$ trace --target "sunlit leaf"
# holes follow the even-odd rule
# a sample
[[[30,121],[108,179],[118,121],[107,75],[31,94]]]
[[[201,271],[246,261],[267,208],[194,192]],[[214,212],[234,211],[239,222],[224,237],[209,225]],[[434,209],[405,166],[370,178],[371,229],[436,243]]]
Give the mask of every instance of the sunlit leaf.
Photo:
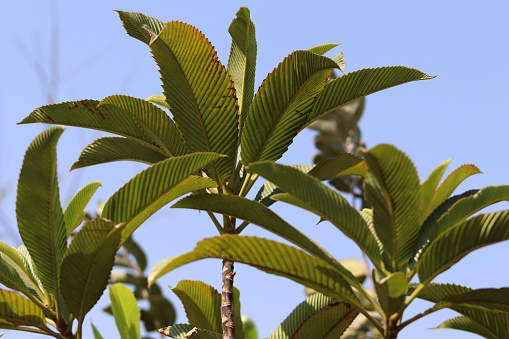
[[[185,264],[206,258],[219,258],[247,264],[269,273],[282,276],[312,288],[335,299],[346,301],[360,307],[358,299],[342,276],[335,268],[319,259],[314,258],[295,248],[266,239],[254,237],[246,237],[235,235],[224,235],[219,237],[205,239],[199,242],[194,250],[186,254],[162,260],[153,267],[148,277],[149,285],[166,273]]]
[[[187,193],[200,189],[213,187],[217,185],[213,180],[192,175],[211,162],[219,158],[219,154],[211,153],[194,153],[185,156],[170,158],[146,169],[137,175],[115,193],[106,203],[102,213],[102,217],[112,220],[115,224],[126,223],[122,236],[122,243],[149,217],[158,210],[173,200]]]
[[[101,186],[100,182],[95,181],[86,185],[77,192],[70,201],[64,211],[64,218],[67,229],[67,236],[69,237],[76,227],[78,227],[84,219],[85,209],[96,190]]]
[[[255,27],[250,18],[250,14],[249,9],[245,7],[241,7],[238,11],[235,18],[230,25],[228,30],[232,38],[229,60],[228,61],[228,71],[232,78],[236,91],[236,95],[238,99],[240,115],[240,130],[242,130],[244,122],[247,116],[254,93],[255,74],[256,68],[257,46],[255,35]]]
[[[137,339],[141,338],[140,331],[140,310],[137,304],[136,298],[134,296],[132,291],[128,288],[121,284],[116,284],[109,287],[109,295],[110,297],[113,315],[119,331],[121,339]]]
[[[453,329],[460,330],[476,334],[485,338],[492,339],[498,339],[504,337],[496,334],[487,329],[486,327],[493,327],[496,322],[496,315],[494,318],[490,316],[484,320],[488,320],[489,324],[490,325],[486,326],[468,317],[464,316],[459,316],[445,321],[435,328],[440,329]],[[501,327],[503,328],[509,320],[509,315],[501,314],[501,316],[505,316],[503,320],[502,326],[498,325],[499,329]],[[509,331],[504,331],[505,335],[509,335]]]
[[[421,282],[431,281],[434,277],[448,269],[466,255],[478,248],[509,239],[509,211],[496,212],[480,215],[459,224],[440,234],[425,250],[415,268],[418,273]]]
[[[51,293],[57,293],[58,285],[61,261],[67,245],[66,227],[60,202],[57,175],[56,146],[59,138],[63,131],[63,127],[52,127],[38,135],[27,149],[19,178],[16,205],[16,213],[20,235],[36,266],[45,289]]]
[[[290,200],[284,195],[276,195],[272,198],[295,204],[317,214],[323,219],[328,220],[346,235],[353,240],[371,259],[375,265],[380,264],[381,258],[379,248],[375,237],[357,211],[337,192],[329,188],[323,184],[317,179],[298,170],[291,167],[268,162],[262,162],[258,163],[250,164],[250,169],[277,185],[286,192],[299,201]]]
[[[89,166],[118,161],[135,161],[147,164],[154,164],[168,158],[168,156],[162,153],[128,138],[118,137],[104,137],[94,141],[85,148],[80,155],[79,159],[71,167],[72,170]]]
[[[154,57],[159,66],[162,80],[164,93],[176,122],[188,148],[192,152],[215,152],[228,156],[228,158],[217,159],[212,166],[208,168],[210,176],[221,183],[228,179],[234,169],[237,153],[239,130],[237,101],[234,88],[230,76],[223,65],[219,62],[216,52],[210,43],[201,32],[191,25],[176,21],[167,23],[158,36],[153,35],[150,45]]]
[[[417,172],[411,160],[402,152],[391,145],[380,144],[364,154],[369,170],[369,175],[365,178],[366,184],[366,199],[373,207],[374,214],[373,219],[376,232],[383,245],[386,268],[392,272],[396,272],[407,264],[408,260],[413,257],[420,226],[420,186]]]
[[[221,304],[221,294],[211,286],[200,281],[181,280],[172,290],[179,298],[183,304],[188,321],[195,326],[213,331],[218,333],[222,333],[221,320],[221,314],[220,310]]]
[[[322,55],[326,53],[336,47],[340,45],[341,44],[333,43],[330,43],[326,44],[315,46],[307,50],[309,51],[317,54]]]
[[[405,83],[417,80],[424,80],[434,78],[418,70],[401,66],[394,66],[392,67],[383,67],[371,69],[363,69],[346,74],[328,83],[315,104],[312,112],[308,117],[308,123],[310,123],[320,116],[329,112],[354,100],[378,91]]]
[[[292,312],[278,327],[269,339],[325,338],[329,339],[341,337],[342,334],[358,314],[358,310],[350,305],[336,301],[320,293],[315,293],[295,308]]]
[[[146,29],[142,28],[146,24],[155,34],[159,34],[159,32],[164,28],[164,23],[154,18],[141,13],[133,12],[129,12],[121,11],[117,10],[123,25],[128,35],[141,41],[149,45],[150,40],[150,36]]]
[[[296,51],[283,60],[263,82],[252,103],[250,111],[245,123],[241,143],[241,160],[245,165],[255,161],[270,160],[274,161],[280,158],[292,142],[297,133],[302,129],[319,93],[323,90],[327,78],[336,65],[332,60],[308,51]]]
[[[222,334],[214,332],[209,330],[196,327],[192,325],[186,324],[174,324],[176,325],[169,326],[165,328],[159,329],[158,332],[164,335],[172,338],[181,339],[222,339]]]
[[[45,328],[45,317],[42,309],[33,302],[22,296],[14,292],[0,289],[0,319],[16,325],[23,325],[34,326],[40,328]]]

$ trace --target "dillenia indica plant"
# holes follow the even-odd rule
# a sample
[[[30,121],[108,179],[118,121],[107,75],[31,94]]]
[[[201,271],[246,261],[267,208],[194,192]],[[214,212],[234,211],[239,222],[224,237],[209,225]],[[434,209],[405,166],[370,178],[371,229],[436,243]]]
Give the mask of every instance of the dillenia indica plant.
[[[322,115],[368,94],[411,81],[427,79],[431,77],[415,69],[400,66],[358,70],[329,81],[332,71],[344,67],[342,53],[331,59],[322,55],[338,45],[327,44],[291,53],[265,79],[254,95],[257,46],[254,28],[248,8],[241,8],[229,28],[232,41],[227,68],[219,61],[215,49],[198,29],[185,23],[176,21],[165,23],[139,13],[118,12],[128,34],[148,45],[160,70],[163,93],[144,100],[122,95],[114,95],[101,100],[80,100],[44,106],[36,109],[20,123],[44,123],[86,127],[116,134],[121,137],[103,137],[88,145],[72,168],[122,160],[134,160],[152,165],[121,188],[106,204],[101,216],[116,224],[125,223],[121,243],[152,214],[178,197],[187,194],[235,197],[243,201],[259,176],[248,164],[261,161],[275,162],[283,155],[298,133]],[[222,274],[222,334],[224,338],[234,338],[236,333],[233,317],[233,260],[224,260]],[[220,234],[238,235],[248,224],[248,220],[238,224],[237,218],[224,214],[218,216],[209,211],[209,216]],[[257,205],[270,202],[263,190],[257,197]]]
[[[440,183],[442,177],[450,161],[443,162],[421,184],[412,161],[393,145],[381,144],[364,153],[363,159],[347,154],[322,162],[307,173],[292,167],[265,161],[249,164],[250,171],[264,177],[285,193],[274,194],[271,199],[291,204],[316,214],[321,221],[326,220],[356,243],[372,264],[371,282],[376,292],[373,296],[353,274],[327,252],[260,203],[236,196],[223,194],[193,196],[182,199],[171,207],[199,209],[232,216],[270,229],[301,249],[263,238],[225,235],[200,241],[192,252],[163,260],[156,265],[149,276],[149,284],[176,267],[204,258],[219,258],[248,264],[266,272],[286,277],[313,289],[330,299],[320,310],[326,319],[336,319],[325,326],[316,322],[309,337],[338,338],[358,312],[370,320],[384,338],[396,338],[405,327],[424,316],[447,307],[461,315],[445,322],[438,327],[466,330],[492,339],[509,337],[509,288],[474,289],[454,284],[433,283],[434,279],[468,254],[479,248],[509,239],[509,210],[480,214],[476,213],[497,202],[509,200],[509,186],[491,186],[451,196],[460,183],[470,176],[480,172],[475,165],[463,165],[453,171]],[[362,175],[365,180],[365,198],[372,208],[359,211],[350,206],[343,196],[319,181],[349,174]],[[413,316],[403,318],[404,311],[417,297],[433,302],[433,306]],[[287,336],[274,336],[270,338],[303,338],[300,327],[286,331]],[[342,308],[342,313],[332,313]]]
[[[81,339],[82,335],[83,322],[86,315],[96,303],[107,286],[116,253],[120,245],[124,224],[115,224],[110,220],[99,218],[88,221],[76,232],[77,227],[82,224],[85,213],[84,209],[101,183],[93,182],[85,186],[75,194],[64,210],[60,205],[56,158],[56,144],[63,130],[63,127],[52,127],[36,137],[29,147],[24,158],[17,189],[16,212],[19,231],[23,244],[16,249],[0,241],[0,283],[10,290],[0,288],[0,328],[43,334],[57,338]]]

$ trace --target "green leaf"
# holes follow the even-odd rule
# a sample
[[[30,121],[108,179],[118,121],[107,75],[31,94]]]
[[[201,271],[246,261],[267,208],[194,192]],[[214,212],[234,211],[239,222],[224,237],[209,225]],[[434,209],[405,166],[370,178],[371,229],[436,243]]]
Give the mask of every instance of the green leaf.
[[[329,43],[327,44],[319,45],[308,49],[308,51],[321,55],[325,54],[326,53],[336,47],[340,45],[341,44]]]
[[[382,275],[375,269],[375,277],[376,275],[375,286],[376,292],[380,305],[385,313],[386,317],[389,317],[398,311],[405,300],[405,293],[407,290],[408,284],[408,280],[404,272],[398,272],[392,273],[387,276]]]
[[[165,96],[163,95],[153,95],[148,98],[147,97],[147,101],[154,103],[167,109],[170,109],[170,107]]]
[[[430,283],[423,287],[417,297],[432,302],[437,303],[447,297],[453,295],[465,293],[473,290],[471,288],[455,284]],[[407,293],[408,296],[414,291],[417,284],[413,283],[409,285]]]
[[[319,293],[315,293],[295,308],[292,312],[278,327],[268,339],[327,338],[339,338],[358,314],[358,310],[348,304],[338,302],[331,298]]]
[[[158,330],[158,332],[166,336],[178,339],[222,339],[222,334],[214,332],[206,329],[202,329],[188,324],[176,324],[171,326]]]
[[[293,247],[270,240],[256,237],[246,237],[235,235],[223,235],[219,237],[205,239],[199,242],[194,250],[186,254],[161,260],[152,269],[148,277],[149,286],[161,276],[168,272],[185,264],[206,258],[219,258],[247,264],[269,273],[285,277],[314,289],[333,298],[346,301],[360,308],[360,303],[351,288],[340,273],[333,267],[321,260],[312,257]]]
[[[96,140],[87,146],[82,152],[78,160],[72,166],[71,170],[85,167],[93,165],[117,161],[135,161],[147,164],[154,164],[168,158],[168,156],[162,153],[131,139],[120,137],[104,137]]]
[[[247,316],[243,316],[241,317],[242,323],[242,325],[245,336],[246,339],[259,339],[259,336],[258,331],[256,325],[252,319]]]
[[[66,227],[60,202],[57,174],[56,145],[63,131],[63,127],[52,127],[38,135],[27,149],[19,178],[16,205],[16,213],[20,235],[34,262],[44,287],[49,293],[57,293],[60,267],[63,255],[66,248]]]
[[[0,241],[0,283],[11,289],[16,290],[28,296],[29,296],[33,290],[42,300],[45,297],[40,285],[40,281],[35,277],[30,266],[22,255],[17,249],[12,247],[5,243]]]
[[[447,212],[442,215],[433,229],[430,238],[432,240],[447,230],[452,227],[483,209],[498,202],[509,200],[509,185],[502,185],[500,186],[488,186],[467,196],[453,204]]]
[[[0,319],[15,325],[20,325],[33,326],[39,328],[45,328],[45,317],[42,309],[33,302],[14,292],[0,289]]]
[[[229,60],[228,61],[228,71],[232,78],[236,91],[236,95],[238,99],[240,116],[240,130],[242,131],[243,126],[249,110],[254,94],[254,90],[257,50],[257,44],[255,36],[255,27],[250,18],[250,13],[249,9],[245,7],[241,7],[238,11],[235,18],[230,25],[228,30],[232,38]]]
[[[319,162],[308,174],[313,176],[322,181],[348,175],[356,175],[363,176],[367,175],[367,170],[368,170],[366,162],[362,159],[352,154],[346,153],[338,156],[332,159],[325,159]]]
[[[219,62],[216,52],[213,47],[203,34],[193,26],[180,22],[168,22],[158,36],[153,36],[150,45],[154,57],[159,66],[165,95],[175,120],[178,125],[187,146],[191,152],[216,152],[229,157],[219,159],[208,169],[210,176],[220,183],[228,179],[235,166],[239,134],[238,107],[232,80],[223,65]]]
[[[321,259],[335,268],[342,273],[345,279],[359,288],[363,288],[352,274],[327,252],[312,240],[291,225],[287,223],[276,214],[261,203],[232,195],[209,194],[186,197],[175,204],[171,208],[191,208],[229,215],[249,222],[257,225],[289,241],[305,250],[310,254]]]
[[[140,331],[140,310],[137,304],[136,298],[134,296],[132,291],[128,288],[121,284],[116,284],[109,287],[109,294],[112,306],[112,310],[118,330],[119,330],[121,339],[137,339],[141,338]]]
[[[390,67],[383,67],[371,69],[363,69],[349,73],[329,82],[318,98],[313,110],[309,115],[307,125],[322,115],[327,113],[354,100],[381,90],[412,81],[431,79],[432,77],[418,70],[401,66],[394,66]]]
[[[128,35],[145,43],[149,44],[151,38],[149,33],[147,31],[143,26],[146,25],[157,35],[164,27],[164,23],[152,17],[142,14],[143,13],[121,11],[117,10],[123,25]]]
[[[509,210],[480,215],[466,221],[462,222],[442,233],[429,245],[422,255],[415,267],[421,282],[428,282],[441,273],[448,269],[466,255],[478,248],[509,239]]]
[[[172,290],[179,298],[183,304],[189,323],[200,328],[207,329],[218,333],[222,333],[221,314],[220,310],[221,304],[221,296],[218,291],[211,286],[200,281],[181,280]]]
[[[244,321],[242,318],[241,312],[240,291],[235,287],[233,287],[233,314],[234,318],[235,336],[236,339],[245,339]]]
[[[138,243],[133,240],[133,236],[131,236],[123,243],[123,247],[125,251],[129,254],[133,256],[136,261],[136,264],[142,272],[146,269],[147,263],[147,259],[145,253],[143,249]]]
[[[427,208],[422,218],[424,220],[428,216],[441,204],[450,197],[450,196],[459,185],[466,179],[472,175],[477,174],[481,172],[476,166],[468,164],[469,165],[463,165],[459,167],[449,174],[447,177],[428,200],[427,204]]]
[[[475,334],[490,339],[497,339],[509,335],[509,331],[503,331],[504,335],[494,333],[489,330],[484,326],[475,320],[465,316],[459,316],[442,322],[436,329],[452,329],[461,330]],[[507,327],[506,325],[509,320],[509,315],[504,314],[500,314],[504,319],[503,325],[498,324],[498,327]],[[497,321],[491,317],[486,319],[489,323],[488,328],[493,326]]]
[[[91,324],[92,330],[94,337],[94,339],[104,339],[98,330],[92,322]]]
[[[101,185],[101,183],[97,181],[90,183],[86,185],[77,192],[70,201],[64,211],[64,218],[67,229],[67,237],[69,237],[76,227],[78,227],[84,219],[84,211],[89,202],[93,195],[96,191]]]
[[[447,304],[451,303],[464,306],[482,306],[490,310],[497,310],[507,312],[509,311],[509,288],[502,288],[498,289],[492,288],[487,288],[485,289],[478,289],[452,295],[445,296],[441,301]]]
[[[81,323],[86,315],[100,298],[107,286],[116,253],[119,247],[121,232],[121,227],[116,226],[111,222],[104,219],[96,219],[85,224],[81,230],[76,234],[67,251],[62,263],[60,285],[62,295],[70,311],[78,320]]]
[[[185,194],[193,191],[218,186],[213,180],[192,175],[211,162],[217,159],[221,156],[214,153],[194,153],[184,156],[171,158],[158,163],[141,172],[116,192],[106,203],[102,213],[102,217],[112,220],[115,224],[126,223],[122,236],[121,244],[149,217],[158,210],[173,200]]]
[[[308,51],[296,51],[284,59],[263,82],[252,103],[250,111],[245,123],[241,144],[241,160],[245,165],[255,161],[270,160],[275,161],[281,157],[305,123],[317,96],[324,88],[326,80],[336,65],[332,60]]]
[[[323,219],[328,220],[347,236],[356,242],[357,245],[365,252],[375,265],[379,265],[381,260],[380,251],[375,237],[368,227],[366,223],[355,209],[349,205],[345,198],[335,191],[322,184],[319,180],[298,170],[291,167],[268,162],[260,163],[250,164],[250,169],[264,177],[278,186],[297,200],[290,200],[285,194],[272,196],[275,199],[285,201],[305,208],[310,211],[317,214]]]
[[[188,153],[187,149],[182,139],[181,133],[172,119],[163,110],[147,101],[140,99],[122,95],[115,95],[105,98],[100,102],[99,107],[108,106],[112,106],[122,110],[129,114],[146,136],[147,140],[151,144],[159,146],[158,151],[162,150],[168,157],[184,155]]]
[[[417,172],[411,160],[402,152],[391,145],[380,144],[364,154],[370,172],[366,178],[366,199],[373,207],[374,214],[373,219],[376,232],[383,245],[386,269],[395,272],[403,268],[415,254],[414,250],[420,227],[420,186]]]
[[[430,204],[433,200],[432,198],[439,183],[449,164],[453,160],[449,159],[444,162],[432,171],[428,177],[421,185],[421,208],[422,212],[421,223],[429,217],[433,210],[430,211]]]

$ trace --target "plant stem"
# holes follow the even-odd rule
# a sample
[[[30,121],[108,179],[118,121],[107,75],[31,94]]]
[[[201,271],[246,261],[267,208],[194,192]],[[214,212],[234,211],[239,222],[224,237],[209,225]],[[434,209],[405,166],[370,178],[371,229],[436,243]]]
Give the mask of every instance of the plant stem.
[[[222,285],[221,308],[222,325],[223,335],[223,339],[235,339],[235,331],[233,309],[233,279],[235,274],[234,271],[234,262],[227,260],[223,260],[222,273]]]

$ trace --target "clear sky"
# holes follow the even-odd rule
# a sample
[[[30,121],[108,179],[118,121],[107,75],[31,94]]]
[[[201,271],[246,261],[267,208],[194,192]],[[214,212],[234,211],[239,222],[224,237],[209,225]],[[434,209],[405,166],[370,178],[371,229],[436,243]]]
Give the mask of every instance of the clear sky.
[[[364,139],[370,147],[380,143],[392,143],[406,152],[414,161],[423,181],[431,170],[446,159],[453,158],[450,170],[464,163],[475,163],[484,173],[469,179],[459,190],[509,183],[507,148],[509,144],[508,67],[509,2],[505,0],[489,1],[432,0],[428,1],[287,1],[145,1],[93,0],[84,2],[56,0],[19,0],[4,3],[0,12],[0,45],[0,160],[0,239],[17,246],[20,238],[12,232],[15,228],[14,202],[17,178],[24,151],[34,136],[44,129],[42,125],[15,125],[35,108],[48,103],[82,99],[100,99],[113,94],[124,94],[142,98],[161,93],[158,71],[147,46],[127,36],[114,9],[142,12],[164,21],[179,20],[197,26],[215,46],[223,63],[227,63],[230,41],[227,29],[240,5],[249,7],[257,29],[258,49],[257,85],[290,52],[325,43],[342,43],[331,55],[343,50],[349,71],[370,67],[401,65],[417,68],[438,78],[403,85],[369,96],[361,127]],[[268,336],[295,306],[304,299],[302,286],[237,263],[235,280],[242,293],[243,313],[252,317],[259,327],[261,336]],[[149,268],[160,259],[190,251],[201,238],[215,235],[215,229],[205,216],[192,211],[165,208],[135,233],[135,238],[149,251]],[[131,163],[116,163],[68,172],[85,145],[100,136],[99,132],[68,128],[59,144],[59,161],[63,204],[81,187],[94,179],[103,183],[95,197],[104,200],[145,166]],[[508,286],[508,243],[502,243],[471,254],[452,269],[438,277],[437,281],[459,283],[473,288]],[[275,204],[277,213],[315,239],[338,258],[360,257],[359,251],[327,223],[316,224],[317,218],[283,204]],[[181,279],[202,280],[220,289],[220,260],[208,259],[174,271],[160,279],[161,286],[174,285]],[[477,337],[454,330],[427,330],[454,316],[455,312],[441,311],[411,325],[401,333],[401,338],[473,338]],[[314,150],[311,130],[299,136],[281,162],[288,164],[310,164]],[[89,317],[107,338],[116,338],[114,320],[99,310],[109,302],[104,297]],[[185,322],[185,316],[177,298],[167,289],[167,294],[178,307],[178,322]],[[273,237],[251,225],[245,234]],[[34,338],[28,334],[8,333],[4,338]],[[408,316],[427,306],[423,301],[410,310]],[[506,203],[496,208],[508,208]]]

